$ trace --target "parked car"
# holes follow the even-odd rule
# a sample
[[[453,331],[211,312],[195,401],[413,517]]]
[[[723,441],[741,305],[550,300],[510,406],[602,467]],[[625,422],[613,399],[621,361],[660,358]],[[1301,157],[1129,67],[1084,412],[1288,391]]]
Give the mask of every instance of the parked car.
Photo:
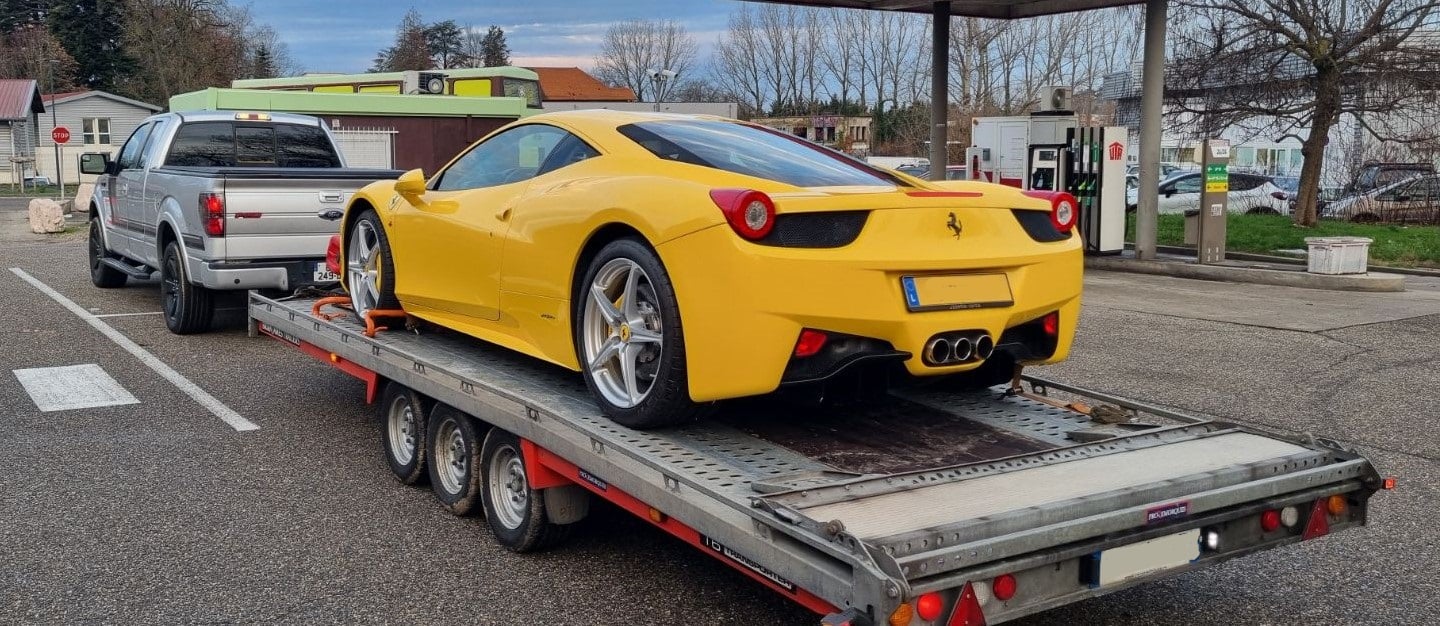
[[[1269,177],[1250,174],[1231,173],[1229,177],[1227,200],[1228,211],[1232,213],[1255,214],[1287,214],[1289,210],[1288,195],[1273,183]],[[1159,187],[1158,213],[1172,214],[1200,208],[1201,193],[1204,185],[1203,174],[1199,172],[1179,172],[1161,181]],[[1127,177],[1127,209],[1132,210],[1138,205],[1138,180],[1132,185]]]
[[[1440,175],[1431,174],[1402,180],[1360,195],[1352,195],[1330,203],[1324,208],[1323,217],[1364,223],[1387,222],[1422,224],[1440,224]]]
[[[346,200],[363,185],[400,174],[396,170],[346,169],[328,130],[315,116],[216,111],[160,114],[144,120],[122,146],[115,161],[100,152],[81,155],[81,172],[98,175],[90,207],[89,262],[93,285],[103,288],[123,287],[129,277],[146,278],[158,270],[161,282],[164,316],[168,329],[177,334],[202,332],[210,327],[215,290],[269,289],[287,291],[309,284],[335,283],[338,279],[323,263],[331,235],[336,233]]]
[[[23,186],[50,186],[54,185],[53,181],[47,175],[33,174],[23,176]]]
[[[1434,163],[1412,163],[1368,162],[1363,165],[1357,174],[1355,180],[1344,189],[1343,196],[1362,195],[1407,179],[1428,174],[1436,174]]]
[[[714,401],[769,393],[784,385],[815,385],[870,366],[918,375],[1010,376],[1015,363],[1052,363],[1066,358],[1079,312],[1082,259],[1073,197],[1059,193],[1026,194],[1006,186],[970,181],[922,181],[847,158],[805,141],[740,121],[616,111],[567,111],[536,115],[501,128],[462,153],[427,181],[419,170],[363,188],[349,204],[342,232],[344,282],[356,313],[402,308],[410,315],[581,372],[602,413],[626,427],[654,427],[694,418]]]
[[[896,171],[912,176],[923,179],[929,179],[930,175],[930,168],[927,166],[907,166],[903,167],[895,168]],[[962,165],[950,165],[946,167],[946,180],[966,180],[967,167]]]

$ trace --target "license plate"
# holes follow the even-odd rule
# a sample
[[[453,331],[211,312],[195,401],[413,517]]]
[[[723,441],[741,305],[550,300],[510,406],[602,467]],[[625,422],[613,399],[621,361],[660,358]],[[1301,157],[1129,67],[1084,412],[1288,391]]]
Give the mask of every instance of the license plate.
[[[314,272],[314,278],[315,282],[338,282],[341,277],[337,274],[329,271],[326,265],[322,263],[323,264],[318,264]]]
[[[1200,556],[1200,528],[1188,531],[1160,537],[1103,551],[1099,556],[1099,569],[1097,580],[1100,587],[1135,577],[1184,566]]]
[[[901,280],[907,306],[910,311],[947,310],[1013,306],[1013,297],[1006,274],[961,274],[955,275],[905,276]]]

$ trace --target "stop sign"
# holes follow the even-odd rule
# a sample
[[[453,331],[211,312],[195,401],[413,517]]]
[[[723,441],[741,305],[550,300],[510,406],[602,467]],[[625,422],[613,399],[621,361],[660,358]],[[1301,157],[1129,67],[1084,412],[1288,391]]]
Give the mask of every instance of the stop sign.
[[[67,127],[58,126],[52,130],[52,138],[56,144],[67,144],[71,137],[70,132]]]

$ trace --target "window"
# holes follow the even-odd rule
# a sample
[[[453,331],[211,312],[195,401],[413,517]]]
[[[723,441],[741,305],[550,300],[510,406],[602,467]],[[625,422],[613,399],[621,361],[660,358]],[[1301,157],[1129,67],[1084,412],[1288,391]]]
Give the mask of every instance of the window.
[[[538,109],[541,105],[541,96],[538,82],[529,80],[509,78],[504,78],[503,83],[503,92],[506,97],[520,97],[525,99],[528,107]]]
[[[1440,199],[1440,177],[1425,177],[1417,180],[1413,183],[1409,185],[1397,195],[1402,196],[1407,196],[1413,201],[1427,201]]]
[[[165,163],[170,166],[187,166],[196,167],[269,166],[303,168],[339,167],[340,161],[328,137],[321,127],[295,124],[239,124],[227,121],[186,123],[176,133]]]
[[[82,127],[83,143],[86,145],[111,145],[110,118],[82,118]]]
[[[1236,148],[1234,152],[1235,156],[1234,165],[1238,167],[1250,167],[1254,166],[1256,159],[1256,149],[1253,147],[1246,147],[1242,146]]]
[[[118,164],[121,169],[135,169],[141,167],[141,152],[154,125],[154,123],[141,125],[125,143],[120,152]]]
[[[564,140],[574,136],[561,129],[543,124],[530,124],[512,128],[486,140],[472,148],[438,176],[433,188],[438,191],[484,188],[517,182],[531,178],[542,172],[542,165],[551,166],[550,157],[555,156],[559,159],[567,159],[574,155],[573,144],[567,144],[564,155],[552,155]],[[564,160],[567,165],[576,161]],[[558,167],[549,167],[546,172]]]
[[[1178,179],[1174,182],[1172,187],[1176,193],[1199,193],[1201,189],[1201,178],[1197,175],[1189,175]]]
[[[1229,174],[1229,191],[1245,191],[1255,189],[1270,181],[1270,179],[1260,176],[1241,174]]]
[[[866,185],[895,185],[899,181],[880,170],[836,151],[794,139],[785,134],[746,124],[710,121],[664,121],[636,123],[618,127],[619,132],[660,158],[762,178],[803,187]]]

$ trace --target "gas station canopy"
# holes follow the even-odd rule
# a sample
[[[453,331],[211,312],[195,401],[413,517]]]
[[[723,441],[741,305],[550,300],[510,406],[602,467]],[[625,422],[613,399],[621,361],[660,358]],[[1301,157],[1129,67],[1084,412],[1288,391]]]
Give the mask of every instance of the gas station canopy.
[[[750,0],[754,1],[823,7],[900,11],[933,14],[936,4],[949,5],[949,13],[954,16],[1006,19],[1015,19],[1137,4],[1143,4],[1145,0],[953,0],[946,2],[936,2],[932,0]]]

